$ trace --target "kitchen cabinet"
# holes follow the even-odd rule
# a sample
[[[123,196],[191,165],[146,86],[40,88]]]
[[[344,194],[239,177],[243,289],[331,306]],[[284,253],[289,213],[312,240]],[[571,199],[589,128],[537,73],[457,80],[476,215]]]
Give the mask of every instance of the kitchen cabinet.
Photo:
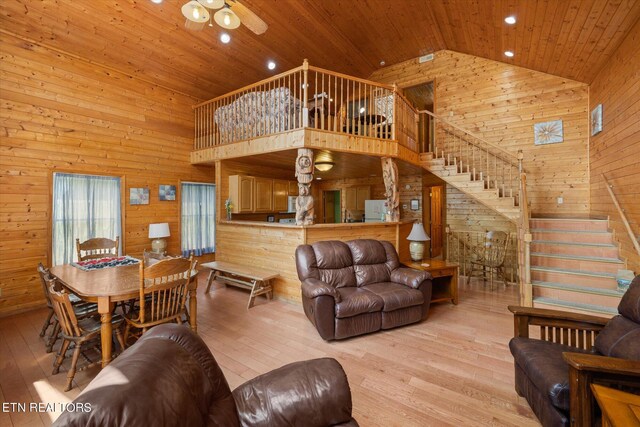
[[[254,209],[255,212],[274,212],[273,203],[273,190],[274,180],[266,178],[255,177],[254,180],[254,202],[255,200]]]
[[[345,209],[352,211],[356,210],[359,211],[365,211],[365,200],[371,199],[370,186],[354,186],[352,187],[347,187],[345,190]]]
[[[288,181],[289,183],[289,196],[293,196],[297,197],[299,195],[298,182],[296,181]]]
[[[273,210],[276,212],[286,212],[288,208],[288,201],[290,181],[282,180],[273,180]]]
[[[232,213],[249,213],[254,212],[254,177],[237,175],[229,176],[229,197],[233,206]]]

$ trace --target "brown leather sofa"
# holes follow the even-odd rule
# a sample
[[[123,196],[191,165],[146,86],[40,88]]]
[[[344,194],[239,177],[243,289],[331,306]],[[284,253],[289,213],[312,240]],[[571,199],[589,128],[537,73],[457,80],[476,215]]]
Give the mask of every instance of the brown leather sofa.
[[[165,324],[153,328],[136,343],[100,372],[81,394],[73,401],[74,412],[65,412],[55,421],[54,426],[102,427],[107,426],[147,427],[152,426],[211,426],[230,427],[243,426],[266,427],[291,426],[358,426],[357,422],[351,417],[352,402],[348,382],[344,371],[336,360],[328,358],[292,363],[255,378],[241,385],[232,392],[220,368],[204,342],[186,326]]]
[[[401,267],[396,250],[390,242],[365,239],[346,241],[322,241],[307,245],[300,245],[296,250],[296,263],[298,276],[301,282],[304,312],[317,329],[321,337],[326,340],[341,339],[417,322],[427,317],[430,303],[432,290],[431,275],[427,272]]]
[[[527,400],[533,411],[544,426],[597,426],[598,408],[589,385],[595,383],[640,394],[640,276],[636,276],[618,306],[619,315],[609,319],[581,314],[541,309],[509,306],[515,317],[515,336],[508,345],[514,358],[516,391]],[[529,325],[538,329],[544,327],[545,333],[541,339],[529,338]]]

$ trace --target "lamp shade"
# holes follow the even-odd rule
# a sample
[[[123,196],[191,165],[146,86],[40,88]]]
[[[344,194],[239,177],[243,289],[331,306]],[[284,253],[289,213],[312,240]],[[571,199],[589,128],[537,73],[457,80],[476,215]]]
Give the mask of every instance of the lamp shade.
[[[169,223],[158,223],[154,224],[149,224],[149,239],[156,239],[168,237],[170,236]]]
[[[214,14],[214,19],[217,24],[226,29],[234,29],[240,27],[240,20],[236,14],[227,6],[226,6],[219,10]]]
[[[429,241],[430,237],[427,235],[425,231],[422,223],[414,223],[411,231],[407,238],[407,240],[412,241]]]
[[[316,161],[314,164],[316,169],[323,172],[332,169],[334,165],[334,163],[329,161]]]

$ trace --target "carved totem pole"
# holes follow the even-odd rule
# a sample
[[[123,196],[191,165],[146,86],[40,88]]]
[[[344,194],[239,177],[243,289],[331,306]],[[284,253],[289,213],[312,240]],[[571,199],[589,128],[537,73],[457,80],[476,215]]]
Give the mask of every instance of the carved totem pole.
[[[397,166],[393,158],[383,157],[381,160],[383,172],[383,177],[385,186],[386,208],[385,222],[395,222],[399,221],[400,217],[399,207],[400,201],[398,185],[398,171]]]
[[[313,224],[314,218],[314,201],[313,197],[310,193],[310,188],[313,177],[313,150],[304,148],[298,150],[298,155],[296,161],[296,175],[298,182],[299,195],[296,200],[296,225],[309,225]]]

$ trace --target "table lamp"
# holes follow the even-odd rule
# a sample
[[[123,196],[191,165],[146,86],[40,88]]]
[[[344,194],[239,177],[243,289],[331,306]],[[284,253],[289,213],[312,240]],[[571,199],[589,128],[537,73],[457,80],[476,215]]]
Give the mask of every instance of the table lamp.
[[[166,249],[167,244],[165,238],[170,236],[170,232],[168,223],[158,223],[154,224],[149,224],[149,238],[153,239],[152,244],[152,252],[160,254],[164,254]]]
[[[410,242],[409,248],[412,261],[420,261],[423,259],[424,251],[424,242],[430,240],[429,236],[427,235],[425,231],[422,223],[418,222],[414,223],[411,231],[407,238]]]

